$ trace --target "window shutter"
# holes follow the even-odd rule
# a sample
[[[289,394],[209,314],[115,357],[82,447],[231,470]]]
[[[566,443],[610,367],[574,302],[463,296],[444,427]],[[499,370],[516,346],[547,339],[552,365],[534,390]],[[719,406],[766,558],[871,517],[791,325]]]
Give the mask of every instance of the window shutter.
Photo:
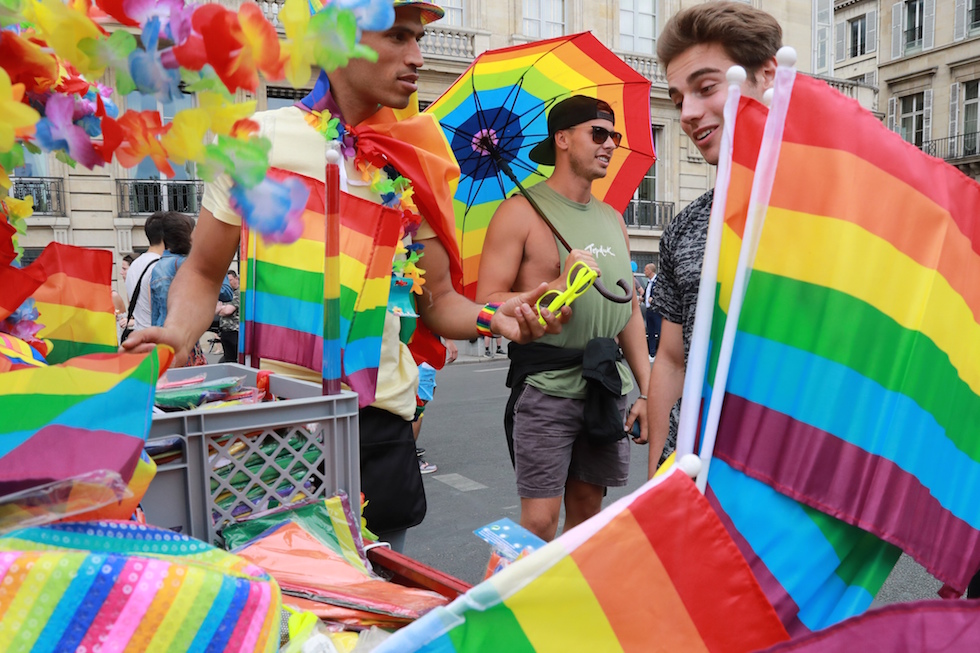
[[[867,13],[866,18],[866,28],[867,52],[874,52],[877,48],[877,36],[878,26],[877,11],[873,10]]]
[[[931,135],[931,122],[932,100],[932,89],[926,89],[923,94],[923,142],[926,143],[932,140]]]
[[[923,50],[931,50],[934,46],[935,16],[935,0],[924,0],[923,19]]]
[[[964,39],[966,35],[966,25],[967,11],[966,0],[956,0],[954,8],[954,41],[959,41]]]
[[[902,12],[903,4],[901,2],[893,4],[892,10],[892,46],[891,59],[899,59],[902,55],[902,26],[903,16]]]
[[[951,140],[955,139],[958,133],[959,107],[959,95],[960,83],[953,83],[950,88],[950,103],[949,126],[949,130],[948,134]]]
[[[842,21],[835,24],[835,61],[838,63],[843,62],[846,56],[846,40],[847,24]]]
[[[896,109],[897,99],[894,97],[890,97],[888,101],[887,124],[888,129],[892,131],[896,131]]]

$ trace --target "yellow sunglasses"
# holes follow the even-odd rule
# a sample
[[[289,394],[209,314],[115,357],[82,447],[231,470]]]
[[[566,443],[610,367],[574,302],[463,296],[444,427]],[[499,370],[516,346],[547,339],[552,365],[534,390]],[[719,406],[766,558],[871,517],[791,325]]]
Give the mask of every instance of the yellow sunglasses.
[[[536,306],[539,316],[538,320],[541,325],[545,325],[546,321],[541,315],[542,306],[546,307],[552,314],[556,314],[564,306],[569,305],[588,290],[593,284],[598,276],[597,272],[581,261],[577,261],[569,270],[567,276],[567,286],[565,291],[548,290],[537,300]]]

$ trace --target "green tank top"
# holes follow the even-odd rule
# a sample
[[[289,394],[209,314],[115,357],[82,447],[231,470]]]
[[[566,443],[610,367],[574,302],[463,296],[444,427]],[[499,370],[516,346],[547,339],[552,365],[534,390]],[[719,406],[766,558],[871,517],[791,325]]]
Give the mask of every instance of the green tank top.
[[[631,281],[632,276],[629,253],[620,224],[621,218],[610,206],[592,196],[586,205],[573,201],[555,191],[545,183],[539,183],[526,190],[527,195],[532,196],[544,213],[573,248],[589,251],[595,259],[602,273],[601,278],[605,287],[618,295],[624,293],[615,283],[620,279]],[[615,303],[601,296],[593,287],[571,304],[573,315],[560,334],[543,336],[538,342],[570,349],[583,349],[590,340],[599,337],[616,337],[625,327],[632,313],[632,303]],[[569,398],[585,398],[586,385],[580,366],[530,375],[525,382],[548,395]],[[618,366],[625,396],[633,387],[632,377],[627,365],[620,360]],[[556,239],[563,275],[568,250]]]

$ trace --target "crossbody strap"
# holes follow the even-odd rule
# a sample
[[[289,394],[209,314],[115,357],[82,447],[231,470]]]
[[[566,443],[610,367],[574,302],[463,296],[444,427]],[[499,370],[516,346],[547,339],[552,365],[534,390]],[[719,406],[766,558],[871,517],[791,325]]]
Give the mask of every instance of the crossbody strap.
[[[133,316],[134,310],[140,294],[142,280],[150,270],[160,259],[156,259],[148,264],[140,276],[135,287],[128,311],[126,322],[124,326],[128,325]]]

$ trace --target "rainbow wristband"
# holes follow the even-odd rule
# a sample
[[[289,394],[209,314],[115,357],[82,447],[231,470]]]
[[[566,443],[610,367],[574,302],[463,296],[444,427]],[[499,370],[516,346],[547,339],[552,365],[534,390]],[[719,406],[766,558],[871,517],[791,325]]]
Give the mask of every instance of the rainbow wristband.
[[[501,303],[487,303],[481,310],[477,317],[476,326],[478,336],[495,337],[490,327],[491,321],[493,316],[501,305]]]

